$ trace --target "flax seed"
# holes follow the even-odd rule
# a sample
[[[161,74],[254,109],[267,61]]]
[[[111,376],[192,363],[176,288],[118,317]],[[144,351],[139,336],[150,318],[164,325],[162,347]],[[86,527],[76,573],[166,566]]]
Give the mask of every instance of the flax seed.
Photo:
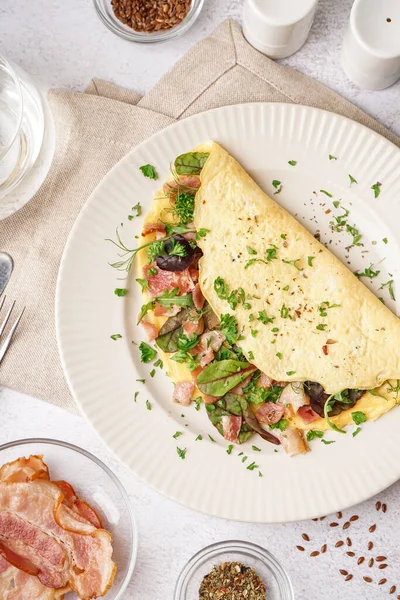
[[[321,553],[326,553],[327,547],[327,546],[325,543],[321,548]]]
[[[372,533],[376,530],[376,524],[372,525],[369,529],[369,532]]]
[[[336,522],[331,522],[330,525],[330,527],[337,527],[339,524]]]
[[[375,505],[376,510],[378,511],[380,510],[382,505],[380,501],[377,501]]]
[[[349,547],[352,546],[352,542],[350,538],[348,536],[346,539],[346,543],[348,547],[349,545]]]
[[[350,574],[345,577],[345,581],[348,581],[352,579],[354,577],[352,576],[354,575]]]
[[[386,558],[388,557],[382,556],[378,556],[377,558],[376,556],[376,561],[379,562],[383,562],[388,559]]]
[[[373,581],[371,577],[365,576],[363,578],[365,582],[370,583]]]
[[[378,585],[382,585],[386,583],[387,581],[387,579],[386,578],[382,578],[378,583]]]
[[[371,568],[374,564],[374,560],[375,559],[371,558],[368,563],[368,567],[369,567]]]
[[[344,530],[349,528],[350,526],[350,522],[348,521],[344,523],[343,528]]]
[[[367,550],[372,550],[373,546],[373,542],[371,541],[369,541],[368,544],[367,548],[369,549]]]
[[[304,547],[303,547],[299,545],[296,546],[296,547],[299,551],[303,552],[305,551]]]
[[[377,567],[382,570],[383,569],[387,568],[388,564],[384,563],[381,564]]]
[[[345,553],[350,557],[354,557],[355,555],[355,553],[351,551],[349,551]]]
[[[302,536],[303,540],[307,541],[308,543],[310,540],[310,539],[308,535],[309,534],[303,533]]]
[[[358,520],[359,518],[359,516],[358,515],[354,515],[350,518],[350,522],[354,522]]]
[[[348,575],[348,571],[344,570],[345,569],[340,569],[339,572],[341,575],[346,576]]]
[[[389,593],[390,594],[394,594],[396,591],[396,586],[394,585],[390,588]]]
[[[336,517],[339,519],[343,518],[342,517],[342,512],[340,511],[336,513]]]
[[[361,565],[364,561],[365,559],[362,555],[357,561],[357,565]]]
[[[341,541],[338,541],[335,545],[336,548],[340,547],[344,545],[344,542],[340,540]]]
[[[385,513],[386,513],[387,509],[387,507],[386,503],[383,503],[382,506],[382,512]]]
[[[319,555],[321,553],[318,551],[314,551],[310,553],[311,558],[312,557],[315,557]]]

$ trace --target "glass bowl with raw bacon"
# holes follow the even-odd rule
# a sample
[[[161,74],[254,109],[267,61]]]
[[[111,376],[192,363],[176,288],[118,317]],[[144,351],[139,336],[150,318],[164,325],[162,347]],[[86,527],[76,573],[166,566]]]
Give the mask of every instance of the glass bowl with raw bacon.
[[[106,596],[107,600],[121,599],[133,572],[137,548],[137,531],[129,500],[124,488],[109,468],[96,457],[82,449],[66,442],[48,439],[27,439],[0,445],[0,598],[18,598],[64,600],[88,600]]]

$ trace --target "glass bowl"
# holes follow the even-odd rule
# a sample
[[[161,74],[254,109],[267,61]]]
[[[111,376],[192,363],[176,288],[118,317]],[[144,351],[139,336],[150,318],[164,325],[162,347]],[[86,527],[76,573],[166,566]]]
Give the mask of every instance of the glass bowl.
[[[106,600],[121,600],[132,575],[135,563],[137,551],[137,530],[129,499],[123,486],[108,467],[96,457],[83,449],[63,441],[48,439],[24,439],[5,444],[0,446],[0,465],[31,454],[43,455],[53,480],[63,479],[69,482],[76,491],[79,497],[88,501],[100,516],[106,529],[113,535],[113,557],[118,569],[112,587],[105,596]],[[78,598],[77,594],[69,593],[64,600],[74,600]]]
[[[93,0],[95,9],[100,19],[107,28],[115,34],[131,42],[148,43],[157,43],[166,41],[184,33],[193,25],[200,13],[205,0],[193,0],[188,13],[181,23],[167,30],[159,31],[151,33],[138,32],[121,22],[115,15],[112,8],[111,0]]]
[[[254,569],[264,582],[267,588],[267,600],[294,600],[293,588],[286,572],[274,556],[262,547],[245,541],[226,541],[213,544],[196,553],[188,562],[179,576],[175,589],[174,600],[196,600],[199,596],[199,588],[202,580],[216,565],[228,562],[239,562]]]

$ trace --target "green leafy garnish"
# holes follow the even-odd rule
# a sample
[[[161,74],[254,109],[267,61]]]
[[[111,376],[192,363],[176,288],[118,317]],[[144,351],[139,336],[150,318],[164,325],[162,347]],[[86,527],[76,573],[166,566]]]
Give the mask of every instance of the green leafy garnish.
[[[202,441],[203,438],[201,434],[200,434],[196,437],[195,441]]]
[[[211,442],[216,443],[216,441],[209,433],[208,436]]]
[[[157,180],[158,178],[157,172],[153,166],[149,164],[140,167],[140,171],[142,172],[144,176],[153,180]]]
[[[151,404],[149,400],[146,400],[146,407],[148,411],[149,409],[149,412],[152,408]]]
[[[316,327],[317,330],[324,331],[326,329],[327,325],[328,324],[318,324]]]
[[[153,369],[150,371],[150,376],[153,378],[155,375],[156,371],[157,370]]]
[[[322,302],[318,307],[318,310],[321,316],[325,317],[328,315],[327,314],[326,310],[329,309],[342,306],[339,304],[330,304],[330,302],[324,301],[326,302]]]
[[[234,447],[231,443],[227,448],[226,451],[226,452],[229,456],[231,454]]]
[[[114,334],[110,336],[113,341],[114,339],[114,341],[123,337],[122,336],[121,334]]]
[[[287,427],[288,421],[287,419],[281,418],[277,423],[269,425],[269,428],[272,429],[278,429],[281,431],[285,431]]]
[[[145,342],[141,342],[140,346],[139,344],[139,349],[141,353],[141,362],[146,363],[151,362],[156,356],[157,352],[150,346],[146,343]]]
[[[157,275],[157,269],[154,267],[150,267],[152,268],[148,269],[148,274],[152,276]]]
[[[257,253],[254,249],[248,246],[246,246],[246,249],[248,253],[252,255],[256,255]]]
[[[358,184],[357,180],[350,174],[349,173],[350,185],[352,185],[354,183]]]
[[[264,324],[272,323],[274,321],[274,317],[268,317],[264,309],[263,311],[259,311],[257,319],[260,321]]]
[[[139,278],[137,278],[136,281],[141,287],[142,291],[143,291],[149,288],[148,287],[149,283],[147,279]],[[126,294],[121,294],[124,295]],[[118,295],[120,295],[119,293]]]
[[[178,447],[176,448],[178,456],[182,459],[185,459],[186,454],[187,450],[186,448],[182,449],[181,449]]]
[[[254,470],[258,468],[259,466],[254,462],[253,462],[247,466],[247,470],[253,471]]]
[[[261,449],[254,445],[252,445],[252,450],[254,451],[261,452]]]
[[[282,233],[281,235],[280,233],[280,237],[284,240],[286,240],[287,237],[286,234]]]
[[[324,432],[323,431],[315,430],[309,430],[306,435],[306,438],[309,442],[315,439],[316,438],[322,438],[324,434]]]
[[[116,296],[121,297],[125,296],[128,292],[129,291],[125,288],[116,288],[114,291],[114,293]],[[148,283],[146,279],[145,281]]]
[[[255,337],[257,336],[258,332],[258,330],[255,330],[251,329],[251,333],[252,337],[256,338]]]
[[[359,243],[360,239],[362,238],[362,234],[360,234],[359,230],[347,224],[346,225],[346,230],[353,236],[352,245],[356,246],[360,246],[363,245]]]
[[[384,244],[388,244],[388,240],[386,237],[382,239],[382,241]]]
[[[307,258],[308,264],[311,268],[313,265],[312,263],[315,258],[315,256],[308,256]]]
[[[210,231],[209,229],[201,228],[196,233],[196,239],[197,241],[206,236]]]
[[[332,195],[332,193],[331,195],[328,191],[321,189],[320,192],[324,194],[330,198],[334,197]]]
[[[148,247],[146,251],[149,262],[150,263],[154,262],[157,256],[161,255],[165,255],[165,253],[164,240],[156,240],[151,243]]]
[[[227,392],[240,383],[257,369],[247,362],[233,359],[228,359],[210,363],[197,377],[196,382],[200,391],[206,394],[220,397],[225,395]]]
[[[177,344],[180,350],[186,350],[186,351],[195,347],[199,342],[199,336],[195,334],[189,337],[184,334],[178,338]]]
[[[380,195],[381,191],[381,186],[383,185],[379,182],[377,182],[377,183],[371,186],[371,188],[374,192],[374,197],[376,198]]]
[[[166,290],[160,295],[153,299],[166,308],[170,309],[174,305],[182,307],[188,307],[193,305],[193,300],[191,294],[183,295],[179,295],[179,288],[175,288],[170,291]]]
[[[179,431],[175,431],[177,432],[172,436],[175,440],[176,439],[182,435],[183,435],[183,432]]]
[[[175,256],[185,257],[187,254],[187,252],[183,245],[178,241],[174,239],[171,239],[171,243],[170,248],[169,255],[177,255]]]
[[[366,422],[366,416],[364,412],[360,411],[354,411],[356,412],[352,412],[351,414],[353,421],[356,425],[360,425],[362,423]]]
[[[220,277],[217,277],[214,282],[214,289],[220,299],[227,299],[229,294],[229,289],[227,285],[224,280]]]
[[[390,392],[396,400],[396,402],[400,391],[400,380],[397,380],[396,384],[394,385],[390,382],[388,380],[388,386],[387,390],[389,394]]]
[[[360,433],[361,429],[362,428],[358,427],[357,428],[352,434],[353,438],[354,437]]]
[[[288,164],[291,166],[296,166],[297,162],[298,161],[292,160],[288,161]]]
[[[278,180],[274,180],[273,179],[272,184],[275,189],[279,188],[279,187],[281,184],[282,183]]]
[[[277,252],[277,248],[275,247],[271,248],[269,248],[265,251],[266,255],[266,261],[268,262],[272,260],[277,258],[276,254]]]
[[[393,288],[393,282],[394,284],[393,278],[385,283],[383,283],[379,289],[384,289],[382,288],[387,287],[389,292],[390,298],[395,301],[396,300]]]
[[[295,373],[295,371],[288,371],[285,373],[289,376],[293,376]]]
[[[283,304],[280,310],[280,316],[283,318],[287,318],[289,315],[289,309]]]
[[[340,201],[335,200],[334,202],[333,200],[333,205],[336,209],[339,208],[340,204]]]
[[[133,206],[131,210],[136,212],[136,215],[133,216],[137,217],[141,216],[142,210],[142,208],[139,201],[137,204]]]
[[[173,207],[173,212],[182,224],[187,224],[193,221],[195,204],[195,195],[191,193],[184,191],[178,191]]]
[[[289,289],[289,285],[287,285],[281,289],[283,289],[283,291],[288,291]]]
[[[334,443],[336,442],[333,440],[327,441],[329,440],[321,439],[321,442],[325,444],[326,445],[328,445]]]
[[[379,270],[375,271],[372,269],[373,265],[371,262],[370,267],[364,268],[366,269],[362,272],[356,272],[354,273],[357,278],[366,277],[370,279],[377,277],[380,273],[380,271]]]
[[[282,354],[281,352],[277,352],[276,355],[278,358],[279,359],[281,360],[282,358]]]
[[[137,398],[139,394],[139,393],[137,390],[134,394],[134,402],[137,402]]]
[[[250,352],[249,350],[248,355],[249,360],[254,360],[254,354],[251,350]]]
[[[296,263],[302,259],[287,260],[283,259],[282,258],[282,262],[286,264],[289,264],[295,267],[297,270],[301,271],[304,269],[302,268],[297,266]]]
[[[201,152],[190,152],[181,155],[177,157],[174,164],[177,175],[188,174],[199,175],[207,160],[209,156],[209,153]]]
[[[329,427],[335,431],[341,433],[345,434],[346,432],[345,430],[341,429],[334,424],[329,418],[329,412],[331,412],[334,404],[336,400],[342,401],[342,392],[329,396],[325,403],[324,408],[324,416]]]
[[[234,316],[229,314],[223,314],[220,319],[221,325],[221,334],[225,335],[226,339],[229,344],[233,344],[237,341],[238,331],[238,325],[236,320]]]
[[[329,153],[329,158],[330,162],[332,160],[337,160],[337,157],[330,154]]]

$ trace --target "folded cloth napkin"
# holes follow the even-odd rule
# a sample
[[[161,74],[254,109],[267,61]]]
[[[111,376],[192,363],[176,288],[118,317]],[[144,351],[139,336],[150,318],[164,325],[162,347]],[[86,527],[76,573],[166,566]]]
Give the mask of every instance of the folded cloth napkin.
[[[58,268],[68,234],[85,201],[105,174],[131,149],[148,137],[177,120],[199,112],[225,105],[248,102],[289,102],[317,107],[332,111],[364,124],[400,146],[400,139],[361,110],[324,86],[293,70],[271,60],[259,53],[247,43],[238,24],[227,20],[210,36],[193,47],[145,97],[100,80],[93,80],[85,94],[55,89],[48,94],[56,125],[56,149],[50,172],[37,194],[22,210],[0,223],[0,246],[15,258],[15,270],[6,293],[21,306],[26,305],[26,312],[10,352],[6,356],[0,370],[1,384],[24,392],[70,410],[77,410],[64,378],[58,356],[54,320],[54,298]]]

